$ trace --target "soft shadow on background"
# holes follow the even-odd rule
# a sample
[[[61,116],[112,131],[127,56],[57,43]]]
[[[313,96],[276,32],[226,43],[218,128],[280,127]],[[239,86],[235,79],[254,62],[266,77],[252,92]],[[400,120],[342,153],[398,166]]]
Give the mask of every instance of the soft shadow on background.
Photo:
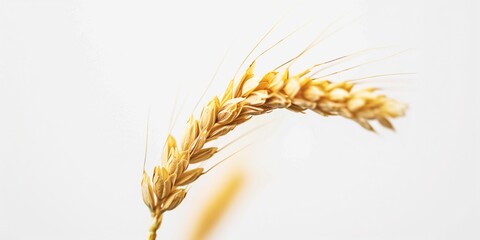
[[[196,182],[181,206],[165,216],[158,239],[181,239],[186,237],[192,222],[213,188],[240,162],[249,172],[243,191],[214,233],[211,239],[480,239],[480,207],[479,76],[479,3],[475,1],[305,1],[298,3],[283,1],[154,1],[50,1],[2,0],[0,7],[0,239],[145,239],[150,221],[148,211],[141,200],[140,187],[147,111],[151,108],[151,136],[148,168],[158,161],[173,110],[181,111],[174,134],[178,134],[223,56],[228,52],[218,76],[207,93],[208,98],[222,92],[241,61],[251,48],[277,20],[286,15],[262,49],[313,18],[312,24],[260,61],[258,71],[266,71],[298,52],[333,22],[343,16],[344,22],[355,20],[298,62],[298,68],[366,48],[390,46],[370,56],[376,58],[404,49],[412,50],[333,79],[399,72],[413,72],[417,74],[369,81],[364,86],[380,86],[389,95],[408,103],[410,107],[406,117],[395,121],[396,134],[380,128],[378,134],[369,133],[350,121],[334,117],[324,118],[314,114],[298,115],[285,111],[272,114],[274,123],[226,150],[223,157],[254,140],[255,144]],[[236,130],[239,134],[269,120],[261,117]],[[220,141],[219,145],[227,144],[233,137]],[[173,109],[177,95],[179,104]]]

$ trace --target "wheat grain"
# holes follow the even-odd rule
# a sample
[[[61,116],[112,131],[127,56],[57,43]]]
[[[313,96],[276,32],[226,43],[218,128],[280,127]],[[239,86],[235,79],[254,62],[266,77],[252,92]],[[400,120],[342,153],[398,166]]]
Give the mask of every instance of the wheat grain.
[[[193,182],[205,173],[203,168],[189,167],[193,164],[208,160],[219,150],[215,147],[203,147],[206,143],[216,139],[230,132],[236,127],[252,118],[252,116],[264,114],[277,109],[286,109],[296,112],[302,112],[310,110],[324,116],[340,116],[355,121],[367,130],[374,131],[370,121],[377,121],[386,128],[394,129],[389,119],[395,118],[405,115],[406,105],[378,93],[375,88],[367,88],[356,90],[354,83],[350,81],[334,82],[316,79],[309,74],[315,66],[296,74],[291,74],[288,68],[281,71],[272,71],[260,76],[254,74],[255,61],[246,70],[235,88],[233,79],[229,84],[221,98],[213,97],[203,109],[198,120],[191,116],[188,121],[179,145],[173,136],[168,136],[162,156],[162,165],[155,167],[152,180],[144,171],[142,182],[142,189],[144,202],[149,208],[154,218],[154,222],[150,230],[149,240],[155,239],[156,231],[160,225],[163,213],[177,207],[186,196],[185,186]]]

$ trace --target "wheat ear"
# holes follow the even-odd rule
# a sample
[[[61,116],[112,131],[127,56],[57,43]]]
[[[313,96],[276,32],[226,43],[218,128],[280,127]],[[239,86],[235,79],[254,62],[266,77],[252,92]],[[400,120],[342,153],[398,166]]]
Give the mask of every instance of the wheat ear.
[[[377,120],[383,127],[394,129],[389,119],[405,115],[406,105],[378,93],[375,88],[369,88],[354,90],[355,83],[346,81],[333,83],[329,81],[315,79],[309,74],[315,66],[296,74],[290,74],[289,69],[268,72],[262,76],[255,76],[254,71],[254,61],[245,72],[236,86],[232,80],[221,98],[215,97],[204,107],[198,120],[191,116],[187,123],[183,136],[178,144],[174,137],[169,135],[167,139],[161,160],[161,166],[155,166],[152,180],[144,171],[142,183],[143,200],[150,210],[154,219],[150,232],[149,239],[153,240],[156,236],[156,231],[159,227],[164,213],[177,207],[186,196],[185,186],[195,181],[205,172],[204,168],[190,166],[210,159],[218,151],[218,147],[205,147],[205,144],[230,132],[237,126],[247,121],[254,116],[270,112],[275,109],[286,109],[296,112],[303,112],[309,109],[323,116],[338,115],[353,120],[368,130],[373,131],[370,121]]]

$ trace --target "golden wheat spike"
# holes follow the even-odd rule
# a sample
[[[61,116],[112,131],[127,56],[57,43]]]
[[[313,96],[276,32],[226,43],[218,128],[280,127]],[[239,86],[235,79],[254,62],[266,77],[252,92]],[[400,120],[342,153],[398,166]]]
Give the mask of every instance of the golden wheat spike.
[[[271,71],[259,76],[254,73],[255,62],[252,62],[236,85],[231,81],[221,98],[215,97],[204,107],[198,119],[190,117],[185,128],[183,136],[177,147],[177,142],[173,136],[168,136],[165,146],[162,159],[162,166],[157,166],[152,179],[145,175],[142,182],[143,195],[144,201],[151,211],[154,218],[149,240],[155,239],[155,233],[160,225],[163,213],[177,207],[186,196],[185,185],[192,183],[205,173],[203,168],[189,168],[190,165],[208,160],[217,152],[217,148],[213,147],[204,148],[205,144],[230,132],[237,126],[247,121],[256,115],[268,113],[276,109],[286,109],[296,112],[302,112],[310,110],[324,116],[340,116],[355,121],[369,131],[374,131],[370,121],[377,121],[386,128],[393,129],[390,119],[405,115],[406,105],[376,92],[376,88],[355,89],[355,83],[350,81],[334,82],[326,80],[314,79],[308,75],[313,67],[292,75],[288,68],[281,71]]]

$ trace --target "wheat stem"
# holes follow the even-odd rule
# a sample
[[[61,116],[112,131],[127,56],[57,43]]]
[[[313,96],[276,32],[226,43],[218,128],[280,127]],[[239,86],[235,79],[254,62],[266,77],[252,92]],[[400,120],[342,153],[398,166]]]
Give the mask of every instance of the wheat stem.
[[[155,240],[156,238],[156,233],[161,224],[163,218],[163,214],[162,213],[158,213],[153,216],[152,224],[150,228],[149,237],[148,235],[148,240]]]

